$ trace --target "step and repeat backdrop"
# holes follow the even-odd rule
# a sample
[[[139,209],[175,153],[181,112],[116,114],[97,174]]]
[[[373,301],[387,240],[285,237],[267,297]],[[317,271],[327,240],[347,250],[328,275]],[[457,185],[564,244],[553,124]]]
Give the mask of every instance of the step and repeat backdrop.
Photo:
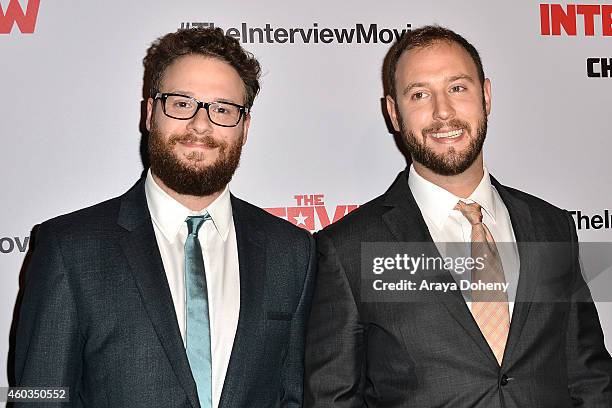
[[[382,110],[382,61],[390,46],[405,30],[437,22],[463,35],[480,50],[486,74],[492,81],[492,110],[485,150],[485,165],[503,183],[536,195],[574,213],[580,239],[586,242],[612,242],[612,160],[612,5],[599,2],[569,3],[509,2],[432,0],[424,1],[388,0],[384,2],[312,0],[308,2],[184,0],[180,2],[150,1],[0,0],[0,353],[0,366],[6,367],[14,308],[32,227],[44,220],[124,193],[143,173],[141,119],[143,92],[142,58],[153,39],[182,27],[214,26],[237,38],[262,62],[262,90],[253,107],[250,136],[231,188],[235,194],[313,232],[335,221],[386,189],[406,163],[386,125]],[[589,279],[604,328],[608,349],[612,349],[612,302],[608,263],[599,260],[600,273]],[[0,379],[0,386],[7,385],[6,369]]]

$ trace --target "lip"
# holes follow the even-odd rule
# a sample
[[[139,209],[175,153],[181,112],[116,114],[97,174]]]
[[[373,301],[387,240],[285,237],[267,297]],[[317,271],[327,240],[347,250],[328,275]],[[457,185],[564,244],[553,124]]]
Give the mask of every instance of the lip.
[[[465,138],[466,134],[465,129],[460,128],[458,129],[441,129],[435,132],[431,132],[427,133],[427,137],[431,140],[436,143],[445,144],[451,144],[459,142]]]
[[[214,149],[217,147],[212,147],[207,144],[208,143],[196,142],[177,142],[182,146],[191,149],[195,149],[210,150]]]

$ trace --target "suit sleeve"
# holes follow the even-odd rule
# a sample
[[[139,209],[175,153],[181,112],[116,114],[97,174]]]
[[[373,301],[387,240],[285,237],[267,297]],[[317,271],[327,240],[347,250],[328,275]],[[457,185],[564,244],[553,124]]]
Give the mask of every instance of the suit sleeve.
[[[572,240],[573,259],[575,271],[575,276],[570,307],[567,340],[568,371],[569,391],[574,406],[591,408],[612,407],[612,361],[610,355],[605,347],[603,334],[596,308],[587,285],[583,277],[580,266],[577,236],[571,215],[567,214]]]
[[[311,305],[313,288],[316,271],[316,254],[314,238],[310,234],[305,232],[307,236],[306,242],[308,263],[301,294],[298,305],[291,322],[290,336],[288,352],[283,369],[282,378],[284,391],[283,402],[283,407],[298,408],[302,407],[303,401],[304,355],[306,325],[310,310]]]
[[[58,241],[46,225],[42,224],[37,234],[34,251],[26,275],[17,329],[15,353],[15,371],[16,385],[20,387],[69,387],[70,404],[56,404],[63,407],[76,406],[77,402],[81,369],[81,354],[83,343],[78,328],[77,308]],[[37,403],[24,403],[23,407],[36,407]],[[14,407],[22,407],[20,403]],[[43,406],[53,406],[47,403]]]
[[[355,300],[344,270],[331,240],[323,233],[317,234],[318,260],[318,270],[311,314],[307,331],[306,351],[305,407],[343,408],[364,406],[362,389],[363,379],[363,357],[364,353],[363,328]]]

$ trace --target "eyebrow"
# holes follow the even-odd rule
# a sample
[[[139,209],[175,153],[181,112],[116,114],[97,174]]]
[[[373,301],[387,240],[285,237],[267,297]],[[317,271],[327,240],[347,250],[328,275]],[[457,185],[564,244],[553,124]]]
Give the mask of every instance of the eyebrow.
[[[223,98],[215,98],[214,101],[215,102],[229,103],[236,104],[240,104],[240,103],[229,99]]]
[[[409,84],[404,88],[404,89],[402,93],[404,96],[408,94],[413,88],[422,87],[426,87],[428,83],[424,82],[414,82]]]
[[[185,91],[178,89],[180,90],[174,90],[167,92],[169,93],[180,94],[185,96],[194,97],[195,97],[192,92]]]
[[[474,79],[470,76],[466,74],[459,74],[449,77],[445,78],[445,82],[449,83],[450,82],[454,82],[458,80],[465,80],[471,83],[475,83]],[[423,87],[427,87],[428,82],[414,82],[408,84],[404,89],[402,93],[404,96],[410,92],[414,88]]]
[[[471,83],[475,83],[474,79],[470,76],[466,74],[461,74],[453,76],[452,76],[446,79],[447,82],[453,82],[459,80],[465,80]]]
[[[239,103],[229,99],[225,98],[213,98],[213,100],[204,102],[217,102],[228,103],[239,104]],[[178,90],[176,91],[168,92],[170,93],[179,94],[197,99],[192,92],[186,91]]]

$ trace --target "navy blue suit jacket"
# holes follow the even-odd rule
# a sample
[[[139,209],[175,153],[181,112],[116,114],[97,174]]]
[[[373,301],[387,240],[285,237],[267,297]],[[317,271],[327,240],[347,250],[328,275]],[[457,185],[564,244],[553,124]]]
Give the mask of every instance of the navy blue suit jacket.
[[[367,407],[510,408],[612,408],[612,361],[605,347],[597,313],[580,270],[575,226],[568,213],[532,196],[492,181],[508,210],[516,238],[520,260],[520,275],[509,335],[501,367],[480,331],[460,291],[423,291],[418,295],[407,292],[405,300],[400,302],[369,301],[363,297],[361,244],[365,242],[394,243],[432,243],[432,238],[408,185],[408,171],[401,173],[386,193],[364,205],[316,235],[319,267],[306,344],[306,407],[347,408]],[[420,271],[419,275],[432,282],[455,283],[449,271],[432,276]]]
[[[140,180],[126,194],[89,208],[56,218],[40,225],[31,262],[28,268],[17,330],[15,369],[17,386],[70,386],[71,407],[199,407],[197,392],[187,359],[145,197],[144,181]],[[231,202],[238,244],[240,280],[240,310],[237,330],[219,407],[300,407],[303,395],[303,357],[305,322],[309,311],[314,273],[314,241],[309,233],[233,196]]]

